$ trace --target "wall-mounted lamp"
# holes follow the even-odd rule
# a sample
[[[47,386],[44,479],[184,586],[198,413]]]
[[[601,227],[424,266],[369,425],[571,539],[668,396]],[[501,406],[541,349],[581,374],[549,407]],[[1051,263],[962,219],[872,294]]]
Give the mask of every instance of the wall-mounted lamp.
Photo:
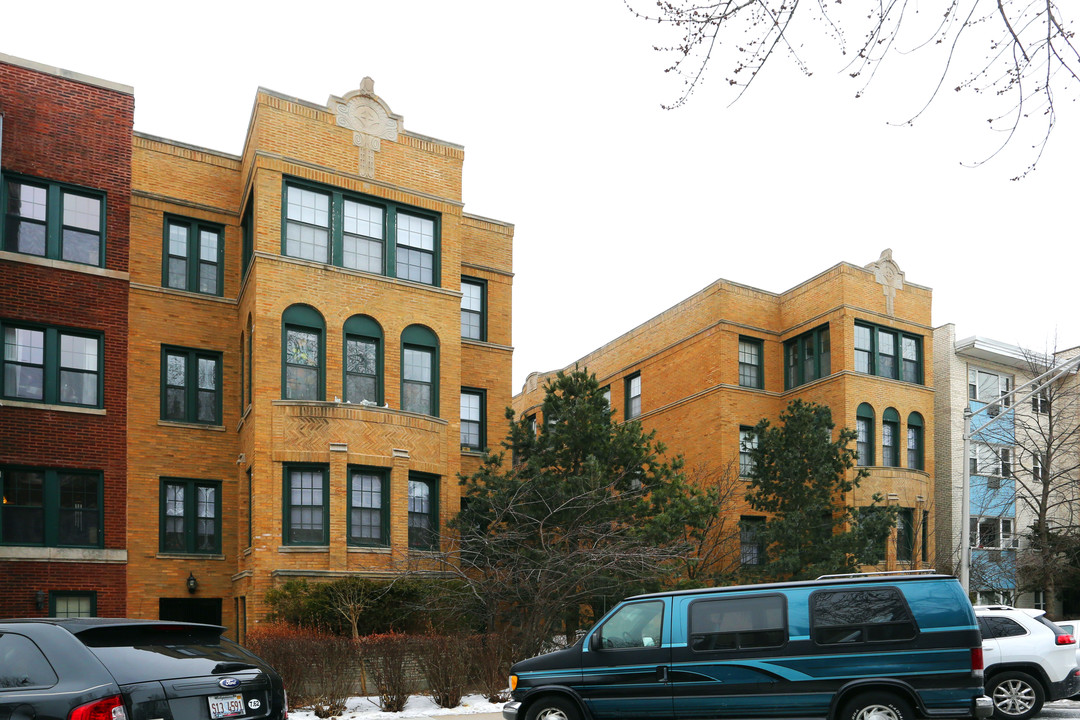
[[[43,591],[35,591],[35,601],[37,610],[44,610],[47,598],[47,594]]]
[[[198,586],[198,580],[194,577],[193,572],[189,572],[189,576],[186,581],[186,585],[189,593],[195,593]]]
[[[244,453],[240,453],[237,458],[236,463],[238,465],[243,464],[246,460],[246,456]]]

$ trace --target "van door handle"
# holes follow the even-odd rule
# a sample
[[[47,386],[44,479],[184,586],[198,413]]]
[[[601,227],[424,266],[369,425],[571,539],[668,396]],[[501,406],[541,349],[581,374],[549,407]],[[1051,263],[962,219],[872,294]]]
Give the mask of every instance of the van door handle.
[[[658,666],[656,669],[656,678],[658,682],[665,683],[669,682],[668,666]]]

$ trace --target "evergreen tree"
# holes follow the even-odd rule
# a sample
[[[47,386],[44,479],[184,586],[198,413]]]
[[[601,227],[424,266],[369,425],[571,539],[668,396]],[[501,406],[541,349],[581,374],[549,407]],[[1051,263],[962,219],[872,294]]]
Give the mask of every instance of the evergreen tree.
[[[772,427],[764,418],[753,429],[757,444],[749,450],[753,463],[746,500],[755,511],[770,514],[757,537],[766,552],[766,560],[759,570],[761,579],[810,579],[823,574],[853,572],[862,564],[875,564],[883,559],[885,543],[896,520],[897,509],[882,505],[880,495],[874,495],[870,506],[858,509],[850,506],[848,496],[868,474],[861,468],[853,474],[847,472],[855,466],[856,453],[848,447],[857,434],[847,427],[838,431],[836,440],[832,441],[833,421],[828,407],[795,399],[780,416],[781,427]]]
[[[452,525],[460,534],[460,573],[475,600],[481,604],[490,624],[509,617],[521,630],[525,653],[535,651],[562,627],[571,636],[577,628],[581,609],[597,614],[627,594],[660,586],[667,580],[674,560],[688,553],[687,541],[719,510],[715,494],[688,485],[681,472],[682,458],[664,459],[665,447],[635,421],[617,424],[595,377],[581,370],[559,374],[546,385],[539,426],[529,418],[515,419],[509,409],[510,433],[503,446],[510,453],[489,454],[480,470],[462,479],[464,507]]]

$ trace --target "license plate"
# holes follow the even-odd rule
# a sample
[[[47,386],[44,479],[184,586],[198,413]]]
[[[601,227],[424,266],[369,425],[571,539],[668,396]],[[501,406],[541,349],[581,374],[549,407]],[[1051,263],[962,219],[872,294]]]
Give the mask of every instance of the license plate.
[[[211,720],[239,716],[244,714],[244,708],[243,697],[241,693],[236,694],[211,696],[206,699],[208,699],[210,715]]]

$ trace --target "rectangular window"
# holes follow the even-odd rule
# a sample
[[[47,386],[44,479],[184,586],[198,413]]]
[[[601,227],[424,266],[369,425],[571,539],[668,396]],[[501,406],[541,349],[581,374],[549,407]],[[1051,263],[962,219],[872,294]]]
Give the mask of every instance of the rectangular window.
[[[1043,414],[1048,414],[1050,411],[1050,404],[1049,389],[1044,387],[1039,389],[1031,398],[1032,406],[1032,412]]]
[[[740,477],[750,477],[753,471],[754,466],[751,452],[757,447],[757,437],[752,428],[746,427],[741,427],[739,434],[739,473]]]
[[[1002,407],[1011,407],[1011,390],[1012,380],[1011,376],[970,368],[968,373],[969,393],[969,399],[985,403],[997,403]],[[997,411],[987,411],[991,417],[997,415]]]
[[[893,588],[876,588],[872,589],[825,591],[814,592],[810,599],[810,614],[812,639],[818,644],[848,644],[908,640],[916,637],[917,629],[906,604],[899,591]]]
[[[96,617],[96,592],[90,592],[50,591],[49,596],[50,611],[48,616],[58,618]]]
[[[417,346],[405,346],[403,350],[402,385],[402,410],[428,415],[434,415],[434,352],[430,349]]]
[[[329,472],[327,466],[311,466],[287,465],[283,468],[285,501],[284,506],[284,545],[329,545],[329,536],[328,498],[329,494],[328,480]]]
[[[378,340],[374,338],[346,335],[346,346],[345,401],[352,403],[379,404]]]
[[[760,389],[764,388],[763,377],[763,341],[752,338],[740,337],[738,346],[739,360],[739,386]]]
[[[0,544],[60,547],[103,547],[103,483],[101,473],[73,470],[8,467],[0,467],[0,483],[3,493],[0,514]]]
[[[689,609],[689,635],[691,649],[696,652],[731,651],[782,646],[787,641],[786,602],[782,595],[758,595],[750,597],[698,600],[693,602]]]
[[[162,348],[162,381],[161,420],[217,425],[222,424],[221,413],[222,401],[221,394],[221,354],[180,348]]]
[[[910,508],[900,508],[897,518],[896,533],[896,557],[898,562],[913,562],[914,543],[913,510]]]
[[[857,418],[856,422],[857,442],[857,465],[862,466],[872,466],[874,463],[873,440],[873,423],[872,419],[866,418]]]
[[[2,183],[3,219],[0,231],[3,235],[3,248],[7,251],[100,267],[104,265],[105,243],[105,195],[99,192],[42,180],[9,177]]]
[[[217,481],[206,481],[170,478],[161,480],[160,551],[166,553],[221,554],[221,483]]]
[[[22,326],[0,320],[4,340],[2,384],[4,397],[23,401],[91,407],[100,407],[103,389],[102,369],[103,365],[103,340],[100,334],[79,332],[43,326]]]
[[[320,359],[321,333],[314,329],[286,326],[285,334],[286,348],[285,358],[286,370],[286,384],[284,400],[319,400],[321,387],[320,374]]]
[[[349,468],[349,527],[348,544],[355,546],[385,546],[389,544],[389,493],[387,485],[387,470],[375,468]]]
[[[857,321],[854,326],[854,364],[856,372],[903,380],[903,381],[918,384],[923,383],[922,336],[909,334],[890,328]]]
[[[223,292],[224,243],[222,239],[223,231],[221,226],[200,221],[166,216],[164,221],[165,243],[163,274],[163,285],[170,288],[220,296]]]
[[[811,331],[784,342],[785,372],[785,389],[791,389],[831,374],[831,357],[829,331],[828,325],[824,325]]]
[[[969,474],[996,478],[1011,477],[1011,461],[1012,455],[1011,448],[1003,446],[972,442],[970,446],[969,455]]]
[[[347,268],[360,270],[380,274],[384,274],[384,210],[377,206],[346,199],[343,202],[343,246],[342,265]]]
[[[254,202],[253,198],[254,192],[249,197],[244,212],[241,219],[241,261],[242,279],[246,278],[251,261],[254,255]]]
[[[460,433],[461,447],[473,450],[482,450],[485,445],[485,424],[486,410],[485,406],[486,394],[483,390],[469,389],[461,389],[460,403],[461,427]]]
[[[1032,453],[1032,473],[1034,481],[1045,482],[1049,479],[1049,474],[1046,467],[1043,462],[1043,456],[1038,453]]]
[[[907,467],[911,469],[923,470],[922,433],[922,427],[909,425],[907,429]]]
[[[481,280],[463,277],[461,285],[462,292],[461,311],[461,338],[486,341],[486,283]]]
[[[970,540],[972,548],[1007,549],[1017,547],[1017,541],[1013,533],[1013,519],[1000,517],[970,517]]]
[[[743,516],[740,519],[740,561],[742,565],[758,566],[764,564],[765,556],[765,550],[760,536],[765,524],[765,517]]]
[[[625,418],[628,420],[634,419],[640,416],[642,411],[641,400],[642,389],[640,372],[625,379]]]
[[[283,226],[282,253],[288,256],[330,264],[340,267],[390,276],[431,285],[439,285],[440,235],[440,217],[435,213],[373,197],[347,193],[335,188],[287,179],[283,187]]]
[[[408,487],[409,492],[408,509],[408,544],[411,549],[430,550],[437,550],[439,546],[437,514],[438,482],[436,478],[416,473],[410,473]]]
[[[252,468],[250,465],[246,470],[247,508],[246,546],[246,548],[252,548],[252,542],[253,532],[252,528],[253,512],[253,501],[254,497],[252,481]]]

